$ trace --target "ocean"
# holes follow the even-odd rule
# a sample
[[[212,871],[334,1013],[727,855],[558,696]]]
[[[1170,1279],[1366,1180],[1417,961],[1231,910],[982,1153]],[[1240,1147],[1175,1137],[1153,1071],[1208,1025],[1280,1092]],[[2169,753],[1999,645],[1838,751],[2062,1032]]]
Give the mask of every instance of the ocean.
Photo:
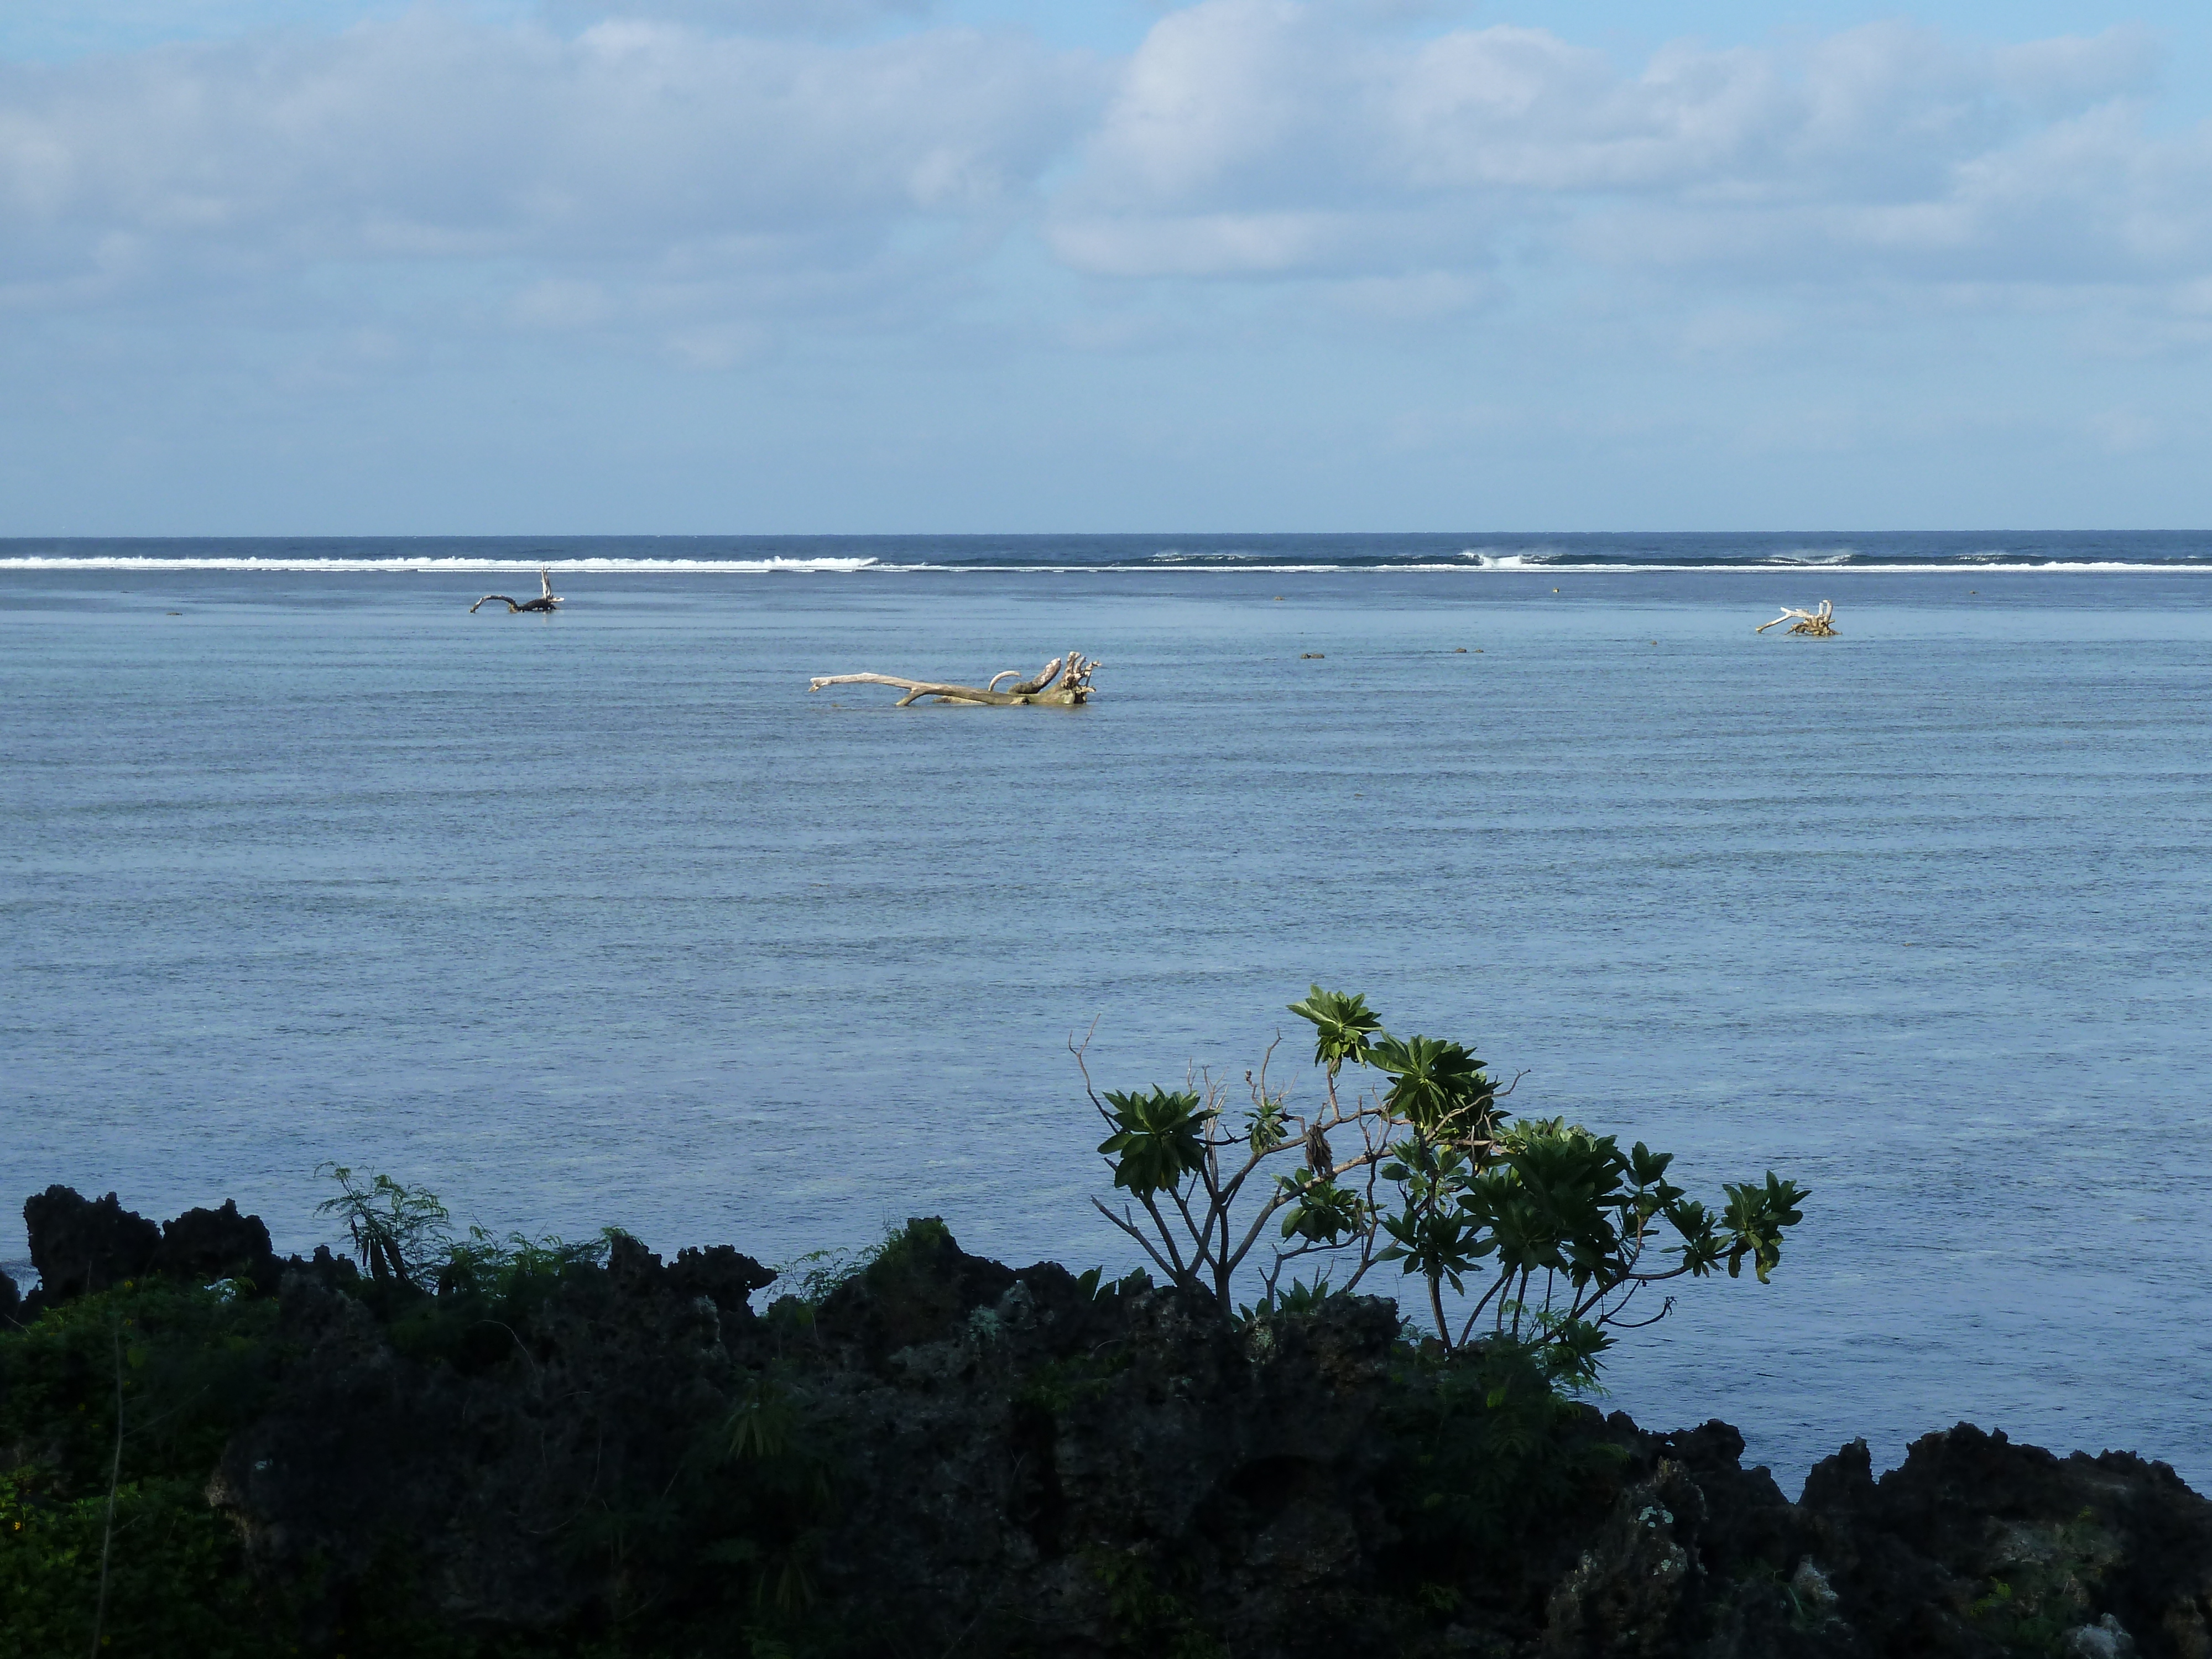
[[[1672,1150],[1693,1194],[1775,1170],[1814,1194],[1774,1279],[1690,1285],[1669,1321],[1622,1339],[1602,1401],[1657,1427],[1726,1417],[1791,1490],[1809,1463],[1861,1434],[1886,1466],[1914,1435],[1965,1419],[2057,1449],[2140,1450],[2212,1489],[2212,534],[566,538],[0,542],[0,1263],[27,1274],[19,1198],[59,1181],[158,1217],[234,1195],[292,1250],[331,1237],[315,1166],[333,1160],[435,1188],[463,1224],[580,1235],[617,1224],[660,1249],[725,1241],[771,1262],[866,1243],[908,1215],[941,1214],[966,1247],[1011,1261],[1133,1265],[1090,1198],[1106,1190],[1070,1038],[1105,1087],[1243,1076],[1280,1033],[1271,1077],[1316,1092],[1290,1004],[1312,984],[1364,991],[1395,1030],[1462,1038],[1518,1085],[1513,1104]],[[1104,662],[1084,709],[896,708],[878,688],[807,693],[809,676],[868,670],[976,682],[1078,647]],[[544,564],[567,602],[552,617],[467,609],[488,588],[529,598]],[[1837,639],[1753,635],[1781,606],[1834,602]]]

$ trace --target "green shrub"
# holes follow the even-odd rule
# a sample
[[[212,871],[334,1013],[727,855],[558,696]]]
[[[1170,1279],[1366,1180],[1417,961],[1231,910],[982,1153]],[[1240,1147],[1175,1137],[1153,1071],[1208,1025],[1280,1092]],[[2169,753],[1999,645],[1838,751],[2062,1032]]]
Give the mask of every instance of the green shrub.
[[[275,1305],[233,1293],[149,1279],[71,1300],[0,1336],[0,1443],[14,1465],[0,1474],[0,1600],[10,1658],[85,1652],[99,1607],[102,1543],[108,1539],[109,1475],[117,1474],[104,1633],[111,1651],[160,1656],[244,1656],[282,1653],[284,1616],[252,1586],[234,1528],[208,1505],[204,1488],[225,1442],[263,1408],[282,1364]],[[124,1427],[118,1462],[115,1432],[118,1400]]]
[[[1310,1288],[1292,1281],[1297,1304],[1310,1307],[1329,1287],[1347,1293],[1382,1263],[1421,1280],[1437,1342],[1448,1352],[1477,1343],[1528,1355],[1555,1386],[1590,1386],[1613,1330],[1651,1323],[1673,1307],[1668,1298],[1647,1317],[1629,1317],[1640,1293],[1675,1279],[1752,1270],[1765,1283],[1807,1192],[1768,1170],[1763,1182],[1728,1183],[1717,1212],[1668,1180],[1672,1157],[1557,1120],[1510,1119],[1502,1106],[1506,1095],[1469,1049],[1452,1041],[1389,1034],[1363,997],[1315,988],[1289,1010],[1314,1026],[1323,1097],[1303,1114],[1267,1082],[1268,1060],[1245,1079],[1252,1104],[1241,1125],[1228,1122],[1225,1091],[1207,1079],[1200,1090],[1091,1092],[1092,1105],[1112,1132],[1097,1147],[1126,1199],[1119,1210],[1093,1202],[1175,1285],[1210,1296],[1226,1317],[1241,1277],[1261,1292],[1247,1316],[1278,1311],[1285,1271],[1309,1255],[1333,1264]],[[1347,1068],[1375,1076],[1371,1086],[1340,1091]]]
[[[1402,1540],[1389,1561],[1394,1577],[1408,1584],[1465,1583],[1496,1567],[1501,1553],[1537,1548],[1603,1500],[1625,1453],[1595,1432],[1594,1412],[1560,1392],[1559,1379],[1547,1370],[1545,1348],[1495,1340],[1453,1354],[1413,1348],[1404,1354],[1378,1425],[1390,1459],[1382,1487],[1389,1516]]]

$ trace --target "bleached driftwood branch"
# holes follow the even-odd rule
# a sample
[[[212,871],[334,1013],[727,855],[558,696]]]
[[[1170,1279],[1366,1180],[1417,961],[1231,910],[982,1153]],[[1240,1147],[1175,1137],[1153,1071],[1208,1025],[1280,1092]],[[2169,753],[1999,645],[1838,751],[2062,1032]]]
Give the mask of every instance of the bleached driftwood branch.
[[[895,705],[904,708],[925,698],[945,703],[1000,706],[1049,705],[1074,706],[1085,702],[1091,695],[1091,675],[1103,665],[1072,650],[1063,658],[1053,659],[1037,675],[1000,690],[999,682],[1013,678],[1018,671],[1003,671],[981,687],[931,682],[868,672],[811,678],[808,689],[811,693],[831,686],[863,684],[891,686],[907,692]]]
[[[1038,674],[1027,680],[1018,678],[1018,671],[1002,671],[992,678],[986,689],[996,691],[1001,680],[1012,679],[1018,682],[1006,689],[1010,695],[1030,695],[1043,690],[1061,669],[1063,659],[1055,657]]]
[[[1814,611],[1784,606],[1780,616],[1754,629],[1754,633],[1764,633],[1766,629],[1794,618],[1799,619],[1787,630],[1790,634],[1815,637],[1832,637],[1837,633],[1832,624],[1832,604],[1824,599]]]
[[[541,596],[537,599],[519,603],[508,596],[488,593],[470,607],[470,613],[474,614],[482,604],[496,601],[507,605],[510,613],[530,612],[552,612],[562,601],[562,597],[552,593],[550,580],[550,571],[541,568]]]

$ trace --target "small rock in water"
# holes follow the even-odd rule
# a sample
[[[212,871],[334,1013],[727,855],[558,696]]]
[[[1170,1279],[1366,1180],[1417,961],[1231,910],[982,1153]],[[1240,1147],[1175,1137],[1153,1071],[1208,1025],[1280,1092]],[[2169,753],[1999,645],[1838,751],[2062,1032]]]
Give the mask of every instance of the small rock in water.
[[[1325,653],[1320,653],[1310,652],[1302,653],[1302,659],[1321,659],[1325,657]]]

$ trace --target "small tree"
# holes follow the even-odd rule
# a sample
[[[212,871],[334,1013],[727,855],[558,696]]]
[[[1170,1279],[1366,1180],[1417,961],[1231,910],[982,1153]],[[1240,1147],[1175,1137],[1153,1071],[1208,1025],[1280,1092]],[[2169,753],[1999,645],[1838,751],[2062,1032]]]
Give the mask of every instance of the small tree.
[[[423,1271],[446,1254],[449,1212],[427,1188],[404,1186],[380,1172],[362,1184],[349,1167],[325,1163],[315,1173],[328,1176],[340,1188],[338,1194],[317,1206],[317,1213],[339,1216],[356,1255],[376,1282],[392,1281],[416,1287]]]
[[[1799,1223],[1806,1190],[1767,1171],[1764,1183],[1729,1184],[1716,1213],[1666,1179],[1672,1158],[1557,1119],[1504,1121],[1500,1089],[1475,1055],[1456,1042],[1388,1035],[1363,996],[1314,988],[1290,1011],[1313,1025],[1324,1098],[1310,1114],[1297,1115],[1267,1082],[1267,1060],[1245,1079],[1252,1105],[1241,1125],[1225,1121],[1224,1091],[1202,1076],[1177,1091],[1123,1092],[1086,1091],[1111,1132],[1099,1147],[1127,1202],[1092,1201],[1176,1285],[1209,1292],[1226,1315],[1239,1275],[1256,1274],[1262,1310],[1273,1310],[1286,1293],[1280,1278],[1290,1264],[1311,1255],[1350,1266],[1343,1292],[1387,1261],[1422,1279],[1437,1340],[1448,1352],[1475,1341],[1502,1342],[1534,1352],[1554,1379],[1588,1383],[1614,1330],[1655,1322],[1673,1308],[1671,1296],[1648,1318],[1631,1318],[1632,1304],[1647,1285],[1750,1266],[1762,1283],[1778,1261],[1784,1230]],[[1339,1085],[1347,1066],[1376,1073],[1377,1083],[1346,1098]]]
[[[1209,1079],[1188,1079],[1182,1091],[1098,1091],[1091,1085],[1084,1045],[1072,1044],[1092,1104],[1112,1131],[1097,1150],[1108,1158],[1115,1185],[1142,1208],[1148,1227],[1125,1204],[1118,1213],[1094,1197],[1100,1213],[1133,1239],[1172,1283],[1209,1292],[1225,1311],[1238,1277],[1263,1243],[1269,1246],[1259,1268],[1263,1305],[1273,1308],[1283,1270],[1301,1257],[1362,1246],[1346,1291],[1362,1279],[1374,1261],[1376,1186],[1390,1128],[1387,1114],[1372,1100],[1341,1101],[1336,1082],[1346,1062],[1365,1064],[1379,1022],[1360,996],[1323,993],[1316,986],[1310,1000],[1293,1008],[1318,1026],[1316,1061],[1325,1072],[1326,1103],[1310,1115],[1291,1115],[1286,1095],[1267,1086],[1272,1044],[1256,1073],[1244,1075],[1251,1110],[1234,1132],[1225,1123],[1225,1091]],[[1267,1237],[1267,1224],[1281,1214],[1279,1238]],[[1348,1155],[1339,1160],[1331,1135],[1346,1143]]]

